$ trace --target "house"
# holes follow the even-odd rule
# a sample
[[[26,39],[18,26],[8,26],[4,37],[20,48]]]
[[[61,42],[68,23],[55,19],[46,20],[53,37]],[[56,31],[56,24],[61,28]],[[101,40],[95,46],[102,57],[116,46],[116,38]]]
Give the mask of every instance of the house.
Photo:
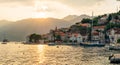
[[[69,39],[71,42],[81,43],[83,40],[81,34],[77,33],[72,33]]]
[[[105,26],[94,26],[92,32],[92,36],[93,36],[92,40],[98,40],[102,42],[106,41],[105,40],[103,30],[104,32]]]
[[[113,28],[109,30],[108,29],[108,33],[110,40],[111,43],[117,43],[117,40],[120,39],[120,28]]]
[[[115,23],[116,23],[120,24],[120,15],[116,15],[118,16],[114,16],[110,22]]]
[[[120,24],[120,19],[113,19],[109,22],[116,23]]]
[[[109,15],[104,15],[98,20],[98,24],[104,24],[108,22],[107,20],[108,16]]]
[[[98,40],[100,40],[100,36],[99,32],[95,31],[92,31],[92,40],[100,41]]]
[[[48,41],[54,41],[55,39],[54,34],[54,30],[50,30],[50,31],[51,32],[47,33],[47,37],[46,37]]]
[[[93,30],[99,30],[104,31],[105,27],[106,26],[95,26],[94,25]]]

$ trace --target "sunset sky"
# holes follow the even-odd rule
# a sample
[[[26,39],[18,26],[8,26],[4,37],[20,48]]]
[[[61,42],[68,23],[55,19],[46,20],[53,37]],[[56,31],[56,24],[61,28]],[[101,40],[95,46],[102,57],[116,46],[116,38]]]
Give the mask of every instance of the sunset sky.
[[[91,12],[94,11],[94,14],[97,15],[103,14],[106,13],[116,12],[118,7],[119,11],[120,9],[120,1],[114,0],[0,0],[0,19],[13,20],[13,21],[27,18],[44,18],[51,17],[58,18],[62,18],[68,15],[79,15],[84,14],[91,15]]]

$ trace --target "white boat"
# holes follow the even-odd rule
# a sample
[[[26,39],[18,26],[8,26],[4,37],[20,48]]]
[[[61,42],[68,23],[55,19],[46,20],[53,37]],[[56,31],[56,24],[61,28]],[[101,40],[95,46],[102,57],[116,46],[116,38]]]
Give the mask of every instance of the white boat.
[[[89,43],[80,43],[81,46],[88,47],[104,47],[106,45],[103,43],[96,42],[93,42]]]
[[[120,50],[120,45],[117,45],[113,44],[109,46],[109,50]]]
[[[56,44],[52,42],[53,43],[48,43],[49,46],[52,46]]]

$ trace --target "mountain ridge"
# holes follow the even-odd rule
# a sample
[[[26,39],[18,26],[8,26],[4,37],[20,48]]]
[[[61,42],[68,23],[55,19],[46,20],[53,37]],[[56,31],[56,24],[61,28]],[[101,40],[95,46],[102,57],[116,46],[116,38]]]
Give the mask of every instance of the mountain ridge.
[[[67,21],[63,19],[51,18],[26,18],[28,19],[24,19],[13,22],[10,22],[10,24],[5,24],[4,26],[0,27],[0,31],[1,29],[0,34],[0,40],[3,40],[3,33],[6,33],[6,38],[7,38],[11,41],[20,41],[25,40],[26,36],[28,36],[30,34],[34,33],[43,34],[48,33],[50,29],[55,29],[56,25],[58,28],[70,27],[73,23],[73,21],[71,22],[72,21]]]

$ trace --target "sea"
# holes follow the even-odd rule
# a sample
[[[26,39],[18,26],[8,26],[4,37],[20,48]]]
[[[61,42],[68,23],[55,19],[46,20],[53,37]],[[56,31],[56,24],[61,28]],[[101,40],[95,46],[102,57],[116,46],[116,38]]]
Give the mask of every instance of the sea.
[[[10,42],[6,44],[4,44],[0,43],[0,65],[120,65],[120,64],[111,64],[109,60],[109,56],[112,54],[116,54],[120,53],[120,51],[112,51],[107,48],[109,47],[82,47],[78,45],[57,45],[51,46],[43,44],[23,44],[20,42]]]

